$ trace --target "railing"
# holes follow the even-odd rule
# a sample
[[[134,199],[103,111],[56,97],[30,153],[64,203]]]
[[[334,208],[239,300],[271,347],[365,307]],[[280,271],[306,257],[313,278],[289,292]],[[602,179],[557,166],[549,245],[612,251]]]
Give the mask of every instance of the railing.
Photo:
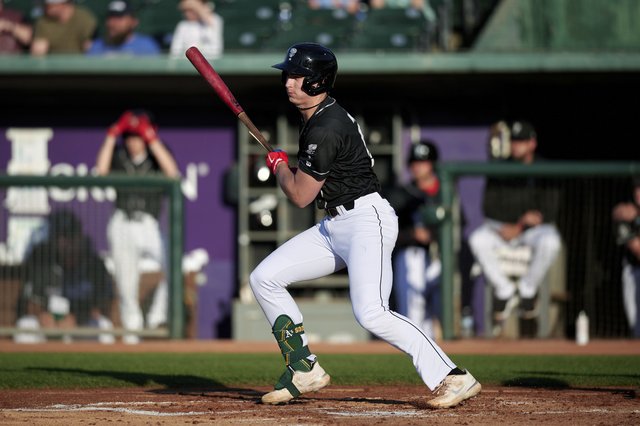
[[[0,189],[6,190],[10,188],[35,188],[60,189],[83,188],[89,189],[98,188],[158,188],[163,190],[164,195],[168,197],[167,210],[167,225],[168,243],[167,247],[169,298],[168,329],[164,332],[146,330],[138,333],[142,336],[169,337],[177,340],[184,336],[185,315],[184,310],[184,296],[182,268],[183,242],[183,202],[180,181],[163,177],[146,176],[142,177],[120,176],[32,176],[0,175]],[[85,327],[79,327],[74,330],[67,330],[63,333],[59,330],[38,330],[38,332],[47,335],[56,335],[65,334],[81,336],[94,335],[105,332],[104,330],[92,329]],[[13,327],[1,327],[0,335],[12,335],[20,330]],[[122,330],[115,329],[107,332],[116,336],[124,334]]]
[[[478,163],[470,162],[441,163],[439,170],[441,174],[443,202],[447,213],[443,225],[440,242],[442,255],[443,277],[443,338],[452,340],[456,335],[455,327],[456,321],[455,315],[454,284],[457,267],[456,263],[455,240],[454,235],[456,230],[453,218],[456,207],[456,185],[459,179],[465,177],[499,176],[506,177],[529,176],[540,176],[564,179],[615,178],[623,178],[640,174],[640,163],[634,162],[547,162],[527,165],[499,162]],[[609,227],[611,223],[611,218],[608,214],[605,218],[597,218],[605,221],[601,225]],[[592,295],[589,303],[594,306],[598,301],[596,296]],[[629,196],[631,192],[630,187],[626,187]],[[579,210],[571,213],[581,215]],[[604,210],[610,213],[610,208]],[[591,232],[587,229],[583,232]]]

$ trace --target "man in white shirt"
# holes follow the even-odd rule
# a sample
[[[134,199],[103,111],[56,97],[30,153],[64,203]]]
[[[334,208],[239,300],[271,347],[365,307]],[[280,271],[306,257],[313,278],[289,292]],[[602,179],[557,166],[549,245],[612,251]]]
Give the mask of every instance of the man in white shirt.
[[[219,57],[223,51],[223,21],[222,17],[214,12],[213,5],[203,0],[181,0],[178,6],[185,18],[178,23],[174,32],[170,48],[170,55],[176,57],[182,57],[187,49],[192,46],[198,47],[205,57],[210,59]]]

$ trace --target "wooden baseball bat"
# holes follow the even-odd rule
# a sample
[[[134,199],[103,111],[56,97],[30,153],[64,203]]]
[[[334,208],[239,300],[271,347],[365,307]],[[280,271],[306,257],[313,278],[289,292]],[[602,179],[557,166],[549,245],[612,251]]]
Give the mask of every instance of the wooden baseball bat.
[[[275,151],[266,139],[253,123],[222,79],[209,62],[205,58],[197,47],[193,46],[186,50],[185,55],[190,61],[199,73],[208,83],[214,90],[218,96],[231,110],[247,128],[251,136],[262,146],[269,152]]]

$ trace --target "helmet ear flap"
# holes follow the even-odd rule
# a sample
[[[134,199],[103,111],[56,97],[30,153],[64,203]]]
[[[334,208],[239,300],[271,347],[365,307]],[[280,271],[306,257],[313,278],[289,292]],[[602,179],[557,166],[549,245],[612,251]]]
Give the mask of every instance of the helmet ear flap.
[[[302,86],[302,90],[309,95],[312,96],[318,95],[324,91],[322,81],[323,79],[321,75],[314,76],[308,77],[305,78]]]
[[[303,83],[302,89],[310,96],[314,96],[324,92],[327,92],[332,89],[334,84],[336,75],[335,72],[321,73],[309,77],[306,77]]]

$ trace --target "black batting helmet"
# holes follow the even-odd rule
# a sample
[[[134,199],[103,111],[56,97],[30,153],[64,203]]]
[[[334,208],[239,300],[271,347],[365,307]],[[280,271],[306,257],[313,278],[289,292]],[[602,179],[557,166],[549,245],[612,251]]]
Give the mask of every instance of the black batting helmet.
[[[436,162],[439,156],[438,154],[438,150],[434,142],[430,140],[423,140],[412,145],[408,161],[410,163],[414,161],[429,161]]]
[[[292,45],[288,50],[283,62],[273,65],[273,67],[282,70],[282,78],[284,84],[288,75],[304,76],[305,78],[301,89],[310,96],[314,96],[332,89],[335,82],[338,67],[336,58],[331,50],[319,44],[315,43],[306,42]]]

